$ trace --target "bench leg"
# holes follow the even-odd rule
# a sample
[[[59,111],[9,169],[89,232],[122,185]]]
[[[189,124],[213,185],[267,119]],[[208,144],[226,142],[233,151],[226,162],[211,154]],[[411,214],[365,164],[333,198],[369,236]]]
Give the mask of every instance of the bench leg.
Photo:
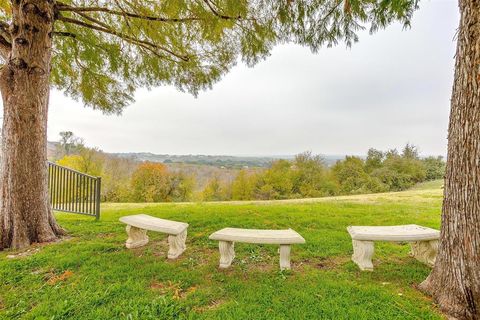
[[[185,229],[185,231],[175,236],[176,235],[169,235],[168,238],[169,248],[168,255],[168,259],[175,259],[179,256],[185,251],[186,247],[187,229]]]
[[[353,246],[353,250],[354,252],[352,256],[352,261],[356,263],[362,271],[373,271],[372,257],[374,253],[374,241],[364,241],[352,240]]]
[[[430,241],[420,241],[411,243],[411,255],[418,260],[428,265],[433,266],[435,262],[438,250],[439,240],[432,240]]]
[[[226,241],[219,241],[220,262],[219,268],[228,268],[231,264],[235,256],[234,247],[234,242]]]
[[[291,245],[280,245],[280,270],[290,270],[291,268],[290,263],[290,259]]]
[[[126,229],[127,235],[128,233],[128,238],[125,245],[128,249],[137,248],[145,245],[148,243],[149,239],[147,235],[147,230],[142,229],[127,225]]]

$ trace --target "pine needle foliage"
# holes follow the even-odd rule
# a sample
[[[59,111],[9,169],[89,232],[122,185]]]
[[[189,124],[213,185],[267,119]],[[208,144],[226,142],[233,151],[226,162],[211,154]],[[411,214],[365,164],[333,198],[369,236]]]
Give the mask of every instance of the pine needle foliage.
[[[197,95],[201,90],[208,89],[240,60],[250,66],[267,57],[275,45],[289,42],[309,47],[314,53],[324,46],[332,46],[342,42],[349,46],[358,40],[358,31],[368,28],[372,33],[396,20],[408,27],[418,0],[184,0],[167,1],[146,0],[65,0],[54,2],[56,12],[51,77],[52,86],[96,109],[100,109],[106,113],[118,113],[133,101],[135,89],[141,87],[151,88],[170,84],[181,90]],[[0,43],[8,44],[12,24],[10,12],[11,0],[0,0]]]

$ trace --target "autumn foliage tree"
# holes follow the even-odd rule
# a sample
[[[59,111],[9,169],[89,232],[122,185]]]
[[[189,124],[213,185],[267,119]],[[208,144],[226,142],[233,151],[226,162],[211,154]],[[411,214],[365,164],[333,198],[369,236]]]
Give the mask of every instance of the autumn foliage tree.
[[[166,166],[160,163],[146,162],[139,165],[132,175],[131,185],[132,189],[132,200],[136,202],[160,202],[183,201],[188,199],[192,192],[194,181],[190,178],[181,173],[176,173],[170,172]]]

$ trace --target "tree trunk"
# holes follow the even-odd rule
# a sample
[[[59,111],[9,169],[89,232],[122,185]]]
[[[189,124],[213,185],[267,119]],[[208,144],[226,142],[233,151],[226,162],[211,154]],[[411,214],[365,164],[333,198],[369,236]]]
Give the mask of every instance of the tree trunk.
[[[461,16],[458,38],[455,71],[455,77],[452,96],[448,141],[448,153],[443,205],[441,235],[439,251],[433,271],[419,287],[432,295],[443,311],[457,319],[480,319],[480,2],[475,0],[459,0]]]
[[[0,200],[0,249],[11,248],[23,248],[35,242],[55,241],[63,231],[55,221],[48,200],[48,182],[46,161],[48,101],[49,97],[49,81],[54,13],[53,9],[54,1],[18,1],[12,1],[12,25],[11,29],[12,47],[6,63],[0,72],[0,89],[3,101],[4,112],[2,142],[2,154]]]

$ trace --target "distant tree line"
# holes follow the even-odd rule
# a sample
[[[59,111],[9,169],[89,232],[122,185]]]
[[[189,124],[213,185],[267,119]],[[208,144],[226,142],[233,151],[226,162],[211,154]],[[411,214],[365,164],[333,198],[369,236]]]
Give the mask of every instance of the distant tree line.
[[[395,149],[384,151],[373,149],[368,150],[367,157],[348,156],[344,159],[338,161],[332,166],[327,166],[321,156],[306,152],[299,154],[292,160],[274,160],[267,169],[240,169],[235,178],[227,181],[218,175],[214,176],[198,189],[195,174],[169,170],[165,164],[154,162],[142,162],[106,154],[97,149],[86,147],[82,139],[77,138],[70,132],[63,132],[55,154],[56,163],[92,175],[102,177],[102,200],[110,202],[165,202],[200,201],[257,200],[305,198],[405,190],[420,182],[443,178],[445,170],[445,163],[442,157],[434,157],[420,158],[417,147],[407,144],[400,153]]]
[[[317,197],[395,191],[405,190],[420,182],[443,178],[445,170],[445,163],[442,157],[434,157],[420,158],[416,147],[408,143],[400,154],[395,148],[386,152],[374,149],[369,149],[366,159],[355,156],[348,156],[343,160],[339,160],[331,167],[327,167],[321,157],[308,152],[297,155],[294,160],[278,160],[273,162],[270,168],[260,172],[251,173],[246,170],[241,170],[233,182],[222,184],[218,178],[214,177],[207,185],[202,195],[203,200],[261,200]]]
[[[184,201],[191,201],[195,183],[194,177],[180,172],[170,172],[164,164],[149,162],[140,162],[125,158],[105,154],[99,149],[86,147],[83,140],[76,137],[70,132],[60,132],[61,138],[57,146],[54,158],[57,164],[77,170],[90,175],[102,177],[102,184],[101,193],[102,201],[113,202],[161,202]]]

